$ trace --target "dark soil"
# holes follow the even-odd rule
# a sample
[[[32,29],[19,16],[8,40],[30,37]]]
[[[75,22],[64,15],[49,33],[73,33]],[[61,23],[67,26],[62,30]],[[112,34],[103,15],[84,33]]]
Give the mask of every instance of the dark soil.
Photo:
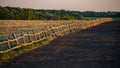
[[[4,65],[3,64],[0,68],[120,68],[120,22],[116,22],[118,21],[114,22],[108,22],[91,28],[84,30],[72,33],[62,37],[60,37],[54,40],[48,44],[40,48],[35,49],[30,51],[15,58],[9,62]]]

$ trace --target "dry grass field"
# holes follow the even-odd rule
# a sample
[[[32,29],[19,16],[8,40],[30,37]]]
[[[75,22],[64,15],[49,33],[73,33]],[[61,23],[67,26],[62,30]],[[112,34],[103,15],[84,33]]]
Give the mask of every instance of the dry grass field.
[[[72,20],[66,20],[68,21],[64,20],[56,20],[58,21],[54,20],[0,20],[0,35],[4,35],[10,33],[11,32],[20,31],[33,30],[38,29],[45,26],[52,25],[56,25],[57,23],[61,23],[72,22]],[[74,22],[80,22],[78,20],[74,20]]]

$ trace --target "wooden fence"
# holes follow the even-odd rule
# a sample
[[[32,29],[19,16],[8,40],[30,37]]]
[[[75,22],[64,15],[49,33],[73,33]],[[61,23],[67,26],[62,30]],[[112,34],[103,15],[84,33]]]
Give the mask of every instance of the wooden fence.
[[[25,45],[32,44],[32,43],[40,41],[49,37],[51,37],[55,35],[60,36],[62,34],[64,34],[64,32],[67,32],[71,30],[78,29],[86,29],[90,27],[98,25],[102,23],[109,22],[107,21],[112,21],[112,19],[110,18],[100,18],[102,19],[90,20],[89,21],[81,20],[80,22],[76,22],[72,21],[74,22],[65,23],[61,23],[54,25],[50,25],[37,30],[25,32],[13,33],[11,33],[9,39],[7,36],[4,41],[0,42],[0,53],[3,53],[13,50],[13,49],[21,47],[23,45]]]

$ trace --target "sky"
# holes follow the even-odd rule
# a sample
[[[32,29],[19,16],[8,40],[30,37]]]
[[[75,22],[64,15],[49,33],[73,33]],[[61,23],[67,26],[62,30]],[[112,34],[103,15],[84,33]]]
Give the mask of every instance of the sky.
[[[62,9],[74,11],[119,11],[120,13],[120,0],[0,0],[0,6],[6,6],[17,7],[26,8],[41,9],[51,9],[51,10],[53,9],[60,10]]]

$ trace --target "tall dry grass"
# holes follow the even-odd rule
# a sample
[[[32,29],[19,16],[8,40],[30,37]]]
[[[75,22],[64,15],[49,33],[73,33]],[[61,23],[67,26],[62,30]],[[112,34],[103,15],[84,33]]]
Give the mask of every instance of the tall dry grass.
[[[22,31],[33,30],[38,29],[45,26],[56,25],[59,23],[63,23],[72,22],[79,22],[79,20],[73,20],[75,21],[71,20],[0,20],[0,36],[5,35],[12,32]]]

